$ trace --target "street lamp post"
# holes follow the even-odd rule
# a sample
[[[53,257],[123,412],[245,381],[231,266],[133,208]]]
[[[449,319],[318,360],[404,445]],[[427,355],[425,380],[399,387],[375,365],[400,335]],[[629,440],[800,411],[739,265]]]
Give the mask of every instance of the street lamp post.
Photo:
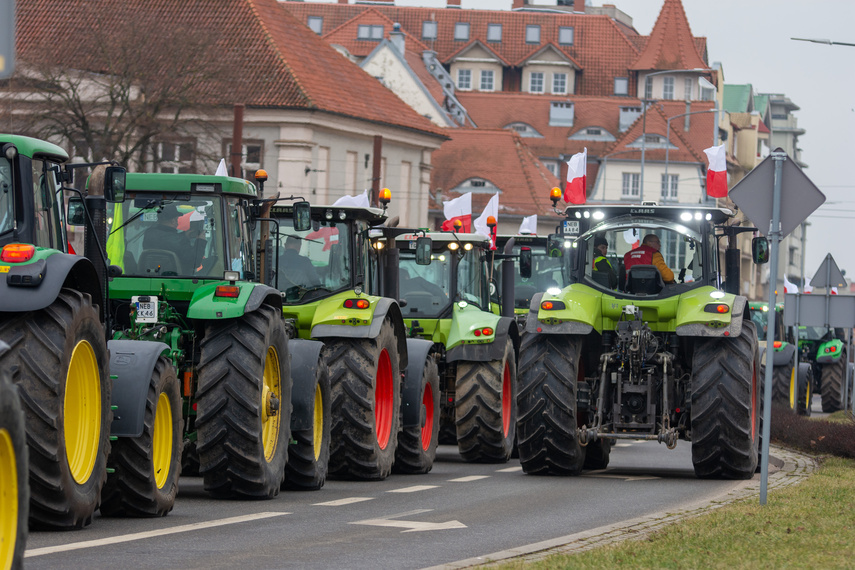
[[[665,178],[666,184],[671,184],[668,177],[669,163],[670,137],[670,124],[672,119],[692,115],[706,113],[717,113],[717,109],[709,109],[707,110],[697,111],[679,114],[667,118],[666,137],[666,147],[665,170]]]
[[[595,184],[594,192],[592,194],[591,199],[594,199],[599,189],[599,180],[602,179],[603,181],[603,187],[604,193],[603,200],[605,200],[605,177],[606,173],[607,161],[608,157],[617,155],[622,154],[632,153],[636,152],[634,149],[632,150],[626,150],[609,153],[603,156],[603,165],[598,173],[597,180]]]

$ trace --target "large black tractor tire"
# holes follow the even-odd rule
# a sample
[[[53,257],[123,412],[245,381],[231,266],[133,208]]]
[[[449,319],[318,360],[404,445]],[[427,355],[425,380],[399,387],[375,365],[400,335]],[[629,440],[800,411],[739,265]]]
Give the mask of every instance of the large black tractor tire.
[[[759,453],[761,405],[759,370],[759,357],[755,325],[746,318],[743,322],[741,334],[735,338],[707,338],[698,340],[693,357],[691,424],[692,458],[696,475],[701,478],[748,479],[755,473]]]
[[[10,371],[13,382],[18,385],[24,409],[29,452],[30,510],[30,529],[76,529],[88,525],[101,501],[101,492],[107,475],[106,464],[110,448],[109,433],[112,420],[111,399],[112,384],[108,371],[109,360],[104,332],[97,308],[89,295],[70,289],[62,289],[54,302],[45,309],[21,314],[0,324],[0,338],[12,347],[0,359],[0,369]]]
[[[215,497],[234,497],[258,499],[272,498],[278,494],[283,480],[290,436],[291,394],[290,359],[288,340],[280,311],[268,306],[264,306],[237,319],[208,322],[200,346],[200,362],[198,366],[197,415],[196,420],[197,448],[205,489]]]
[[[24,415],[17,389],[13,386],[8,370],[0,369],[0,569],[20,569],[23,565],[23,557],[28,535],[29,498],[28,463]],[[0,341],[0,356],[8,348]]]
[[[785,365],[774,366],[772,373],[773,388],[772,399],[773,403],[789,408],[794,410],[796,405],[797,371],[795,365],[795,360]]]
[[[183,422],[181,414],[181,397],[179,384],[174,367],[164,356],[159,356],[152,373],[146,397],[143,433],[137,437],[121,437],[114,441],[107,465],[115,471],[107,476],[100,512],[104,516],[158,517],[167,515],[173,508],[178,488],[181,466],[183,439]]]
[[[798,365],[797,380],[797,388],[798,392],[797,401],[797,414],[810,417],[812,414],[811,406],[813,395],[810,364],[802,363]]]
[[[429,355],[422,370],[420,399],[421,407],[421,425],[404,428],[399,432],[393,472],[405,474],[420,474],[427,473],[433,468],[439,437],[440,397],[438,367],[434,357]]]
[[[516,435],[517,407],[515,397],[517,390],[517,371],[516,358],[512,341],[507,337],[502,360],[487,362],[459,362],[457,368],[455,410],[458,451],[466,462],[503,463],[510,459]]]
[[[591,442],[585,447],[585,461],[583,467],[584,469],[595,470],[604,469],[608,467],[610,459],[610,453],[612,446],[611,440],[599,439],[597,441]]]
[[[524,337],[520,352],[520,386],[517,398],[518,410],[518,446],[521,465],[525,473],[541,475],[578,475],[585,464],[586,448],[580,446],[576,433],[577,427],[577,380],[583,339],[574,336],[529,334]]]
[[[329,467],[331,432],[331,391],[329,370],[327,364],[321,359],[316,367],[314,381],[313,419],[312,428],[308,429],[292,430],[292,442],[289,449],[288,463],[285,468],[285,477],[282,489],[310,491],[321,489],[325,483]]]
[[[332,394],[332,430],[329,477],[339,479],[382,480],[389,476],[393,466],[401,417],[401,370],[397,339],[391,321],[385,319],[378,336],[373,339],[334,339],[325,344],[324,352],[330,371]]]
[[[835,362],[822,365],[821,392],[822,409],[824,413],[830,413],[843,409],[843,384],[845,380],[846,366],[846,355],[844,352],[839,359]]]

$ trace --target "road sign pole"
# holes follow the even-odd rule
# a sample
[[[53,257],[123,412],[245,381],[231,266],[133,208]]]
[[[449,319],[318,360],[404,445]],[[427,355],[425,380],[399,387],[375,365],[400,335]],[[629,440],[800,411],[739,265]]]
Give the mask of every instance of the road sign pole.
[[[780,224],[782,179],[783,165],[787,158],[787,153],[775,150],[771,155],[774,162],[772,217],[768,236],[771,240],[771,250],[769,290],[769,310],[767,331],[774,331],[776,322],[776,298],[779,243],[782,237]],[[763,417],[762,438],[760,504],[766,505],[768,485],[769,455],[773,366],[770,344],[767,340],[766,362],[763,401]]]

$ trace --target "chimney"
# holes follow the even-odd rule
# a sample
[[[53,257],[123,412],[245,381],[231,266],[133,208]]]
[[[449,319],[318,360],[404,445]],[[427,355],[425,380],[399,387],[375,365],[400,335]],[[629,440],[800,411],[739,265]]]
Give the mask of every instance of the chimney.
[[[447,0],[447,7],[450,8],[460,8],[461,6],[461,0]]]
[[[396,49],[402,56],[405,54],[405,37],[403,32],[401,32],[401,25],[398,23],[394,23],[392,31],[390,33],[390,40],[392,44]]]
[[[523,8],[527,1],[523,0],[513,0],[512,9],[519,9]]]
[[[579,13],[585,13],[585,0],[574,0],[574,12]]]
[[[348,4],[348,0],[338,0],[338,4]]]

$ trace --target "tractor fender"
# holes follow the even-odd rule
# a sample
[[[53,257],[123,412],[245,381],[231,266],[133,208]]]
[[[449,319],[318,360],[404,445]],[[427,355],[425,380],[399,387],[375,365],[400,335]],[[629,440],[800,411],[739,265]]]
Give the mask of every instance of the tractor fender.
[[[422,406],[421,389],[421,381],[423,370],[428,358],[434,358],[430,353],[435,343],[424,339],[408,338],[406,340],[409,362],[404,375],[401,392],[402,428],[421,427],[421,410]]]
[[[843,348],[843,343],[836,339],[830,342],[820,345],[818,354],[815,361],[819,364],[828,364],[836,362],[840,360],[841,356],[845,354],[845,350]],[[824,353],[824,346],[833,346],[837,349],[831,353]]]
[[[586,335],[594,329],[592,324],[579,321],[568,321],[557,324],[547,324],[541,323],[538,319],[541,301],[544,293],[540,292],[532,296],[529,312],[525,322],[525,332],[529,333],[552,334],[571,334]]]
[[[311,337],[319,339],[328,338],[376,338],[379,334],[385,318],[388,316],[394,328],[396,339],[397,339],[401,370],[406,370],[408,364],[406,339],[407,335],[403,317],[398,303],[390,298],[383,297],[377,301],[371,323],[368,327],[362,326],[316,325],[311,329]]]
[[[496,325],[494,340],[487,344],[463,344],[450,349],[446,354],[446,362],[450,363],[458,361],[487,362],[501,360],[504,354],[506,340],[510,338],[513,344],[515,352],[518,357],[519,333],[515,319],[508,317],[501,317]]]
[[[153,371],[159,356],[170,351],[169,346],[162,342],[129,340],[110,340],[107,345],[110,356],[110,375],[113,379],[112,396],[111,403],[115,408],[110,435],[122,437],[139,437],[143,431],[147,395]]]
[[[0,312],[25,312],[43,309],[53,303],[64,286],[89,294],[96,305],[102,304],[102,291],[98,276],[91,261],[85,257],[57,252],[33,263],[23,265],[11,266],[8,273],[0,274]],[[9,281],[16,275],[37,278],[41,275],[41,282],[35,286],[10,286]]]
[[[244,311],[248,313],[255,311],[263,305],[267,305],[277,309],[281,314],[282,308],[282,296],[278,289],[262,284],[256,284],[251,292]]]
[[[794,360],[794,356],[796,349],[795,345],[791,343],[787,343],[779,350],[773,350],[773,366],[787,365]]]
[[[676,335],[681,336],[708,337],[725,337],[738,338],[741,333],[743,320],[745,318],[750,318],[746,297],[736,295],[734,299],[731,311],[731,320],[729,325],[715,328],[708,326],[704,323],[693,323],[676,326]]]
[[[291,376],[292,380],[291,401],[292,405],[291,420],[291,431],[313,429],[313,409],[315,394],[315,380],[323,343],[318,341],[298,339],[292,339],[287,343],[291,358]]]

